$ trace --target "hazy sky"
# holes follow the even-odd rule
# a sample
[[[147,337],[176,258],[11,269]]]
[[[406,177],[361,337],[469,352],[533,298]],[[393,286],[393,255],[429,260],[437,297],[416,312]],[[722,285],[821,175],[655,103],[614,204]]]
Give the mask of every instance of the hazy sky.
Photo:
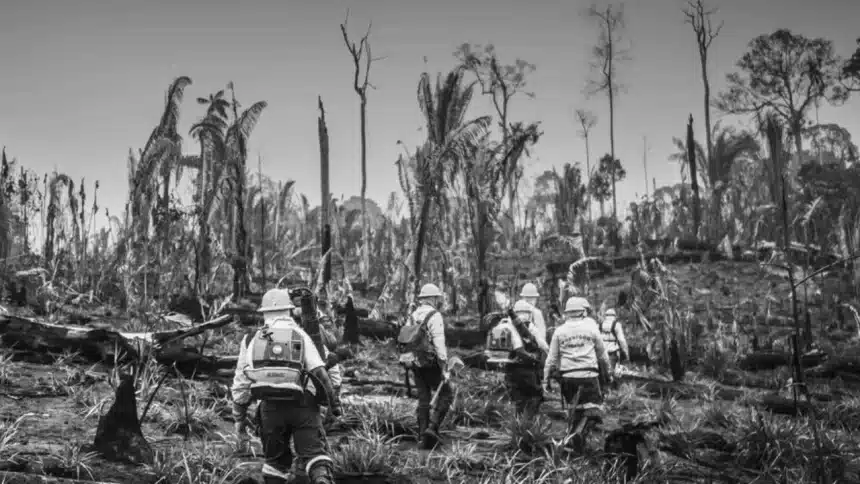
[[[369,108],[368,195],[383,205],[390,191],[399,191],[394,163],[402,149],[395,144],[400,139],[412,148],[422,141],[422,120],[415,97],[420,72],[446,72],[454,66],[453,50],[462,42],[494,43],[503,62],[522,57],[538,66],[529,83],[537,98],[515,100],[510,118],[541,121],[545,133],[527,166],[527,178],[568,161],[585,161],[584,142],[578,138],[572,110],[581,106],[595,111],[599,119],[591,145],[593,161],[609,150],[608,104],[604,96],[587,99],[581,92],[589,73],[588,59],[598,31],[579,14],[589,3],[571,0],[422,0],[241,0],[4,0],[0,13],[0,140],[9,155],[41,174],[56,168],[76,179],[101,180],[100,202],[114,213],[121,211],[127,193],[126,164],[128,148],[141,149],[162,111],[166,87],[180,74],[192,77],[179,119],[187,153],[197,150],[187,128],[204,113],[193,99],[221,90],[231,79],[244,106],[265,99],[269,104],[250,140],[251,165],[262,155],[264,172],[277,180],[294,179],[313,204],[319,201],[317,94],[325,101],[331,142],[331,186],[335,196],[359,194],[360,184],[359,102],[352,88],[352,64],[338,29],[349,6],[351,35],[361,36],[371,18],[373,55],[388,57],[373,65]],[[684,0],[639,0],[627,2],[626,12],[633,59],[619,71],[627,90],[617,100],[616,129],[617,155],[628,169],[628,179],[618,187],[620,210],[644,190],[643,135],[649,139],[648,174],[661,185],[680,181],[677,165],[668,162],[673,136],[684,136],[688,112],[694,115],[697,138],[704,139],[701,75],[694,38],[679,9]],[[860,0],[710,0],[725,25],[711,52],[710,69],[713,92],[723,87],[725,77],[752,37],[783,27],[833,40],[839,55],[850,55],[859,36]],[[821,108],[820,121],[839,123],[860,137],[860,101],[842,108]],[[475,96],[473,115],[490,111],[489,99]]]

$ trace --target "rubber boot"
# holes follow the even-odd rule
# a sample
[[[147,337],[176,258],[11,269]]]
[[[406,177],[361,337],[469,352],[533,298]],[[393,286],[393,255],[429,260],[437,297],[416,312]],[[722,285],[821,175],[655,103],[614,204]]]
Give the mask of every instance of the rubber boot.
[[[418,406],[417,411],[418,434],[419,440],[429,426],[430,420],[430,408],[428,407]]]
[[[327,461],[316,462],[309,470],[308,475],[310,484],[334,484],[334,477],[331,462]]]
[[[431,418],[429,427],[422,434],[422,448],[429,450],[435,448],[441,441],[441,436],[439,432],[440,427],[444,420],[449,410],[449,403],[446,401],[445,407],[438,408],[435,413]]]
[[[436,424],[432,424],[422,433],[422,448],[426,450],[432,450],[440,443],[441,437],[438,432],[440,427]]]

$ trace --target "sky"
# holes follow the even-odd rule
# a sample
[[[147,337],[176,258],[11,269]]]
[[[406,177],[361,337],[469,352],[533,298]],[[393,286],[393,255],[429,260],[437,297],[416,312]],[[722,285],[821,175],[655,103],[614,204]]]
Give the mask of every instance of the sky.
[[[244,107],[262,99],[269,103],[251,137],[249,163],[255,167],[260,156],[263,173],[278,181],[292,179],[313,205],[320,201],[317,95],[323,98],[331,141],[331,190],[336,197],[360,194],[359,101],[352,87],[352,60],[345,47],[339,27],[349,7],[349,33],[358,39],[372,20],[371,42],[373,57],[385,57],[372,65],[368,110],[368,196],[384,206],[390,192],[400,191],[394,162],[403,151],[397,140],[413,149],[423,141],[422,120],[415,96],[420,73],[446,73],[456,65],[452,52],[460,43],[494,44],[502,63],[522,58],[538,67],[528,81],[535,98],[516,97],[511,106],[512,120],[540,121],[544,134],[526,162],[527,180],[552,167],[585,160],[585,146],[572,113],[577,107],[592,110],[599,119],[591,137],[591,162],[609,151],[609,110],[605,96],[588,97],[582,93],[590,73],[589,59],[598,29],[580,14],[591,3],[572,0],[422,0],[241,0],[5,0],[0,8],[0,141],[10,157],[40,174],[56,170],[88,183],[100,180],[99,203],[120,214],[127,195],[127,153],[142,147],[162,113],[166,88],[178,75],[192,77],[180,113],[180,131],[185,137],[183,151],[194,154],[197,147],[187,130],[205,111],[194,100],[224,88],[231,80]],[[680,182],[678,165],[666,160],[674,150],[672,137],[684,137],[688,114],[693,113],[697,139],[704,140],[702,86],[699,61],[693,34],[680,11],[684,0],[635,0],[625,6],[631,58],[618,72],[625,87],[616,102],[616,152],[629,174],[617,188],[620,213],[645,190],[643,137],[648,137],[647,174],[660,186]],[[860,0],[710,0],[724,29],[711,46],[709,71],[714,94],[724,87],[724,79],[753,37],[781,28],[833,40],[838,55],[849,56],[859,35]],[[860,137],[860,100],[839,108],[821,107],[820,122],[835,122]],[[474,96],[470,117],[492,112],[488,97]]]

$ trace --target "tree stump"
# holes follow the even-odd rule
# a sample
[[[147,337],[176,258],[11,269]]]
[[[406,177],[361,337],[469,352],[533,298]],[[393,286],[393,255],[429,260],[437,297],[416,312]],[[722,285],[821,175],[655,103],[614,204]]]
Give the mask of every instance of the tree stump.
[[[143,435],[137,411],[135,391],[133,378],[129,375],[122,375],[116,391],[114,403],[106,414],[100,417],[93,447],[107,460],[133,463],[138,464],[151,463],[155,454]]]

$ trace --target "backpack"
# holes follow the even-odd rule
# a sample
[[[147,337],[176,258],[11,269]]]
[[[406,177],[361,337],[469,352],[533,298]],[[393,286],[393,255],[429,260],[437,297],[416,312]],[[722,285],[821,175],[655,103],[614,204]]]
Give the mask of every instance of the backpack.
[[[495,366],[505,366],[514,362],[513,354],[513,332],[509,324],[507,324],[510,320],[506,318],[492,327],[488,332],[486,340],[485,353],[487,357],[487,364]]]
[[[307,374],[304,363],[305,359],[305,336],[297,327],[275,328],[264,327],[256,332],[248,342],[247,349],[249,353],[250,367],[244,370],[245,375],[251,380],[250,390],[252,398],[260,400],[299,400],[305,396],[305,386],[307,382]]]
[[[616,326],[618,321],[618,317],[615,317],[608,331],[604,330],[604,326],[602,322],[600,325],[600,330],[602,334],[609,336],[611,341],[617,345],[618,341],[616,330]],[[603,339],[606,340],[606,338]]]
[[[426,327],[429,321],[438,311],[433,308],[424,318],[420,324],[407,324],[400,329],[397,340],[398,348],[400,355],[399,360],[400,364],[408,368],[411,368],[416,366],[423,367],[429,366],[435,356],[435,352]]]

